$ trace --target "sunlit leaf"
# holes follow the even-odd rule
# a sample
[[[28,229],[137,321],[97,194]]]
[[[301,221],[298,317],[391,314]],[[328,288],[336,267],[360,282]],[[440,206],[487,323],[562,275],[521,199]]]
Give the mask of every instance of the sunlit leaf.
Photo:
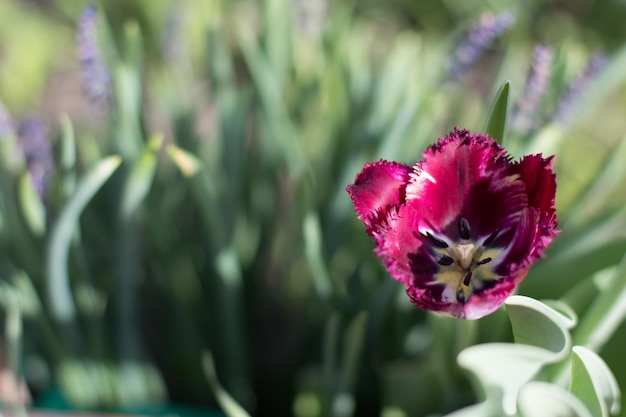
[[[497,93],[487,117],[483,132],[487,134],[501,144],[502,144],[505,136],[507,123],[508,114],[510,82],[506,81],[500,88]]]
[[[594,417],[581,401],[575,396],[563,388],[557,385],[544,382],[531,382],[523,387],[520,392],[517,406],[520,417],[541,417],[545,416],[556,417]]]
[[[503,343],[489,343],[471,346],[460,353],[457,360],[461,367],[471,372],[477,384],[482,390],[484,395],[494,389],[499,389],[502,393],[502,406],[505,412],[512,414],[515,410],[515,405],[520,388],[534,377],[544,365],[555,361],[556,355],[548,350],[530,345]]]
[[[43,236],[46,229],[46,211],[42,200],[35,189],[30,175],[27,171],[20,179],[19,184],[19,200],[24,218],[31,232],[36,236]]]
[[[613,374],[604,361],[594,352],[582,346],[574,346],[572,358],[572,377],[570,385],[570,391],[579,398],[591,411],[594,416],[608,417],[611,414],[617,414],[620,410],[620,399],[621,395],[619,387]]]
[[[477,404],[466,407],[446,415],[445,417],[503,417],[502,405],[502,394],[498,388],[491,388],[486,394],[486,400]]]
[[[558,358],[563,358],[567,353],[571,345],[571,337],[567,329],[571,328],[576,323],[572,318],[562,314],[542,303],[532,298],[521,296],[513,296],[508,298],[505,304],[511,321],[513,333],[516,343],[532,345],[546,349],[556,354]]]
[[[123,217],[127,218],[133,214],[138,208],[149,192],[157,166],[157,153],[161,146],[163,140],[162,136],[154,136],[149,142],[143,153],[135,163],[126,182],[121,205],[121,213]]]
[[[121,162],[120,156],[111,156],[101,161],[88,172],[80,181],[73,195],[66,203],[53,227],[46,249],[46,269],[48,281],[48,288],[51,312],[54,318],[63,322],[69,321],[74,318],[76,311],[70,288],[67,263],[72,236],[78,224],[79,218],[87,204],[118,167]]]

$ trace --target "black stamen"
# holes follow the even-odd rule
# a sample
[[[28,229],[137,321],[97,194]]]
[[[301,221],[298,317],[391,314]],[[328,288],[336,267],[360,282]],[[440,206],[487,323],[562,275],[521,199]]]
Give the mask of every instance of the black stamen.
[[[426,236],[437,246],[444,249],[449,247],[447,243],[444,241],[434,236],[429,232],[426,232]]]
[[[482,246],[486,246],[493,242],[501,231],[501,229],[499,226],[482,244]]]
[[[461,304],[465,304],[467,301],[463,292],[459,287],[459,289],[456,294],[457,302]]]
[[[436,262],[440,265],[445,266],[451,265],[454,261],[455,260],[451,257],[447,255],[443,254],[437,254],[434,258]]]
[[[460,218],[458,225],[459,235],[462,239],[466,240],[470,239],[470,229],[468,221],[464,218]]]
[[[472,275],[472,272],[470,271],[468,271],[464,278],[463,283],[465,286],[469,286]]]
[[[491,257],[487,257],[477,262],[476,263],[477,267],[479,265],[483,265],[492,261],[492,259]]]

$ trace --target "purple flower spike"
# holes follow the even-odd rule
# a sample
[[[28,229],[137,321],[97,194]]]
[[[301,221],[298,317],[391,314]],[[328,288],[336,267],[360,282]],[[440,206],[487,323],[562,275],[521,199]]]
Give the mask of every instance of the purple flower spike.
[[[31,117],[20,123],[18,127],[18,143],[23,153],[27,169],[31,177],[33,185],[39,196],[43,198],[48,188],[51,174],[54,169],[54,163],[52,155],[52,151],[48,128],[44,121],[35,117]]]
[[[570,124],[574,118],[576,107],[589,84],[608,64],[608,58],[606,54],[600,52],[595,54],[590,58],[585,67],[577,76],[570,85],[567,90],[560,99],[557,105],[555,120],[559,123],[566,126]]]
[[[482,15],[478,23],[471,29],[455,51],[453,59],[448,67],[448,73],[450,77],[454,79],[459,78],[466,73],[468,69],[475,65],[486,51],[498,37],[508,30],[515,20],[514,14],[508,10],[495,15],[491,14],[486,14]]]
[[[423,155],[424,160],[411,167],[399,163],[383,161],[367,164],[347,189],[359,217],[376,243],[375,254],[382,260],[392,277],[407,286],[407,294],[418,307],[457,318],[478,319],[498,309],[524,278],[534,262],[541,257],[557,232],[555,206],[556,179],[552,169],[553,157],[544,158],[540,155],[528,155],[513,163],[505,149],[487,136],[456,129],[428,148]]]
[[[548,47],[543,45],[539,45],[534,49],[533,59],[523,94],[514,111],[512,124],[513,128],[520,132],[525,133],[529,130],[535,128],[538,109],[542,99],[545,96],[552,72],[552,65],[554,58],[554,52]]]
[[[77,29],[77,54],[81,67],[81,74],[85,90],[90,99],[94,102],[108,109],[112,97],[111,86],[111,75],[109,71],[106,67],[100,53],[97,40],[97,9],[95,5],[87,5],[83,11],[79,19]]]

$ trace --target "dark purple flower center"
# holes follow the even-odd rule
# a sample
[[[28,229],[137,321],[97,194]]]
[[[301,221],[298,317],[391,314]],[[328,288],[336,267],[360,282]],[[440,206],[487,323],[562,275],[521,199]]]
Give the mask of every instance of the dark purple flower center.
[[[438,270],[434,275],[435,283],[444,285],[443,297],[445,301],[465,304],[475,291],[479,291],[491,286],[499,277],[494,271],[493,261],[503,252],[503,248],[490,247],[500,234],[501,229],[497,228],[487,238],[473,240],[470,225],[466,218],[461,217],[458,221],[458,239],[451,240],[445,236],[436,236],[428,230],[425,235],[432,244],[433,261],[438,265]]]

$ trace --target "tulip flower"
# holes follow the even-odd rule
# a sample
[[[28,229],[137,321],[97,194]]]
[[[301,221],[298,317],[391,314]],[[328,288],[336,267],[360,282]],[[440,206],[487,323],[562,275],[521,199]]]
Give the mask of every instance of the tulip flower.
[[[556,177],[552,169],[553,157],[544,158],[540,155],[528,155],[515,162],[497,142],[487,136],[457,129],[427,149],[421,161],[412,166],[383,160],[367,164],[347,189],[357,214],[376,244],[375,253],[383,262],[392,277],[404,284],[413,303],[423,309],[462,319],[477,319],[497,310],[526,276],[531,266],[541,257],[557,232],[557,222],[555,208]]]

